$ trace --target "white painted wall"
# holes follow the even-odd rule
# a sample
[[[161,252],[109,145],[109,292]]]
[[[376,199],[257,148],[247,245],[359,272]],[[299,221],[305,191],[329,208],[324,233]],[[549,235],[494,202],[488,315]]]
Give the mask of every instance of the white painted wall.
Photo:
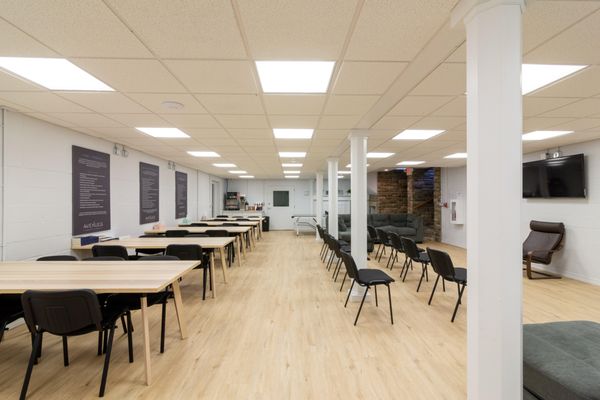
[[[441,202],[450,204],[450,200],[457,199],[462,199],[465,211],[466,209],[466,166],[453,168],[441,168]],[[451,213],[450,208],[446,208],[442,207],[441,216],[441,232],[442,242],[464,248],[466,248],[466,223],[461,225],[451,223]]]
[[[71,159],[71,146],[76,145],[111,154],[111,231],[104,234],[137,236],[153,224],[139,225],[139,162],[142,161],[160,166],[160,222],[167,225],[175,225],[175,171],[167,169],[167,161],[130,149],[127,158],[112,155],[112,142],[83,134],[17,113],[5,111],[4,126],[3,198],[2,243],[4,260],[26,259],[50,254],[69,253],[72,234]],[[188,219],[196,219],[209,211],[209,186],[205,186],[210,177],[195,170],[178,166],[177,170],[188,173]]]

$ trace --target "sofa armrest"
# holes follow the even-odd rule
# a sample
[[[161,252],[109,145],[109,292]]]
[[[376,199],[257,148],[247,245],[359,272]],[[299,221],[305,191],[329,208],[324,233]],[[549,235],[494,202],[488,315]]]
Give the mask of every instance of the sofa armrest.
[[[415,240],[418,244],[423,242],[424,233],[423,218],[420,216],[414,216],[414,218],[410,225],[410,226],[414,228],[416,232],[415,236]]]

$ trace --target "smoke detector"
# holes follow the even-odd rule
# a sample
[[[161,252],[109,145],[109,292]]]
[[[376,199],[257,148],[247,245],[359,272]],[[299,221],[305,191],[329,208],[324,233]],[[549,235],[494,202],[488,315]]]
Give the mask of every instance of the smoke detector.
[[[174,101],[163,101],[161,104],[163,108],[170,110],[180,110],[184,108],[184,104]]]

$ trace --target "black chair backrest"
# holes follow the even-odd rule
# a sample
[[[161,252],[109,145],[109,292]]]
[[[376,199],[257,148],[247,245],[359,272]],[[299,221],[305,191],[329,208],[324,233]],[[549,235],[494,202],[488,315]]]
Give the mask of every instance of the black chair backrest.
[[[124,258],[115,256],[100,256],[98,257],[91,257],[82,259],[82,261],[126,261]]]
[[[376,230],[373,226],[367,225],[367,229],[369,236],[371,239],[372,240],[378,239],[378,235]]]
[[[207,230],[206,233],[211,237],[229,237],[229,232],[226,230],[220,230],[216,229],[218,230]]]
[[[228,221],[228,218],[227,217],[223,218],[220,218],[218,217],[213,220],[218,221]]]
[[[565,233],[565,227],[563,223],[544,222],[532,220],[530,223],[531,232],[523,243],[523,256],[525,257],[529,251],[533,251],[534,260],[548,265],[551,262],[552,252],[560,247]]]
[[[180,260],[178,257],[170,255],[155,255],[151,256],[144,256],[139,258],[138,261],[176,261]]]
[[[356,280],[358,277],[358,269],[352,256],[349,254],[341,250],[340,254],[347,271],[349,277]]]
[[[122,246],[118,245],[94,245],[92,248],[92,255],[95,257],[103,257],[108,256],[119,257],[123,259],[128,259],[128,253],[126,248]]]
[[[404,252],[404,247],[403,249],[402,241],[400,235],[394,232],[388,232],[388,236],[391,242],[393,248],[400,252]]]
[[[322,227],[318,224],[317,223],[316,227],[319,237],[319,238],[323,239],[323,232]]]
[[[223,223],[223,226],[240,226],[240,224],[239,223],[231,222],[226,222],[228,223]]]
[[[77,257],[70,255],[55,255],[53,256],[46,256],[38,258],[37,261],[78,261]]]
[[[187,235],[185,236],[187,237],[208,237],[210,236],[206,233],[191,233]]]
[[[22,294],[22,304],[26,322],[32,333],[36,328],[40,331],[46,331],[55,335],[64,335],[75,332],[87,327],[94,326],[97,330],[101,330],[102,315],[97,295],[92,290],[80,289],[82,290],[58,291],[35,291],[29,290]]]
[[[181,260],[202,260],[202,248],[200,245],[190,244],[172,244],[167,246],[165,253],[165,255],[168,255],[177,257]]]
[[[438,250],[432,249],[427,246],[427,252],[429,256],[432,267],[436,273],[440,275],[445,278],[452,280],[455,276],[455,270],[451,259],[448,253]]]
[[[250,221],[250,219],[248,218],[239,218],[239,217],[235,219],[238,221]]]
[[[228,215],[217,215],[217,218],[228,218]]]
[[[403,248],[406,255],[407,256],[413,260],[418,261],[419,259],[419,251],[415,241],[409,238],[403,237],[401,237],[402,248]]]
[[[332,237],[331,240],[331,247],[337,257],[341,257],[341,246],[340,241]]]
[[[194,223],[193,223],[189,226],[196,227],[205,227],[210,225],[208,223],[200,222],[196,222]]]
[[[388,244],[389,241],[388,232],[387,232],[382,229],[380,229],[376,228],[377,237],[379,238],[382,243],[387,244]]]
[[[161,237],[161,235],[159,234],[144,234],[137,237],[142,238],[152,238]]]
[[[168,230],[165,232],[165,236],[168,237],[184,237],[188,235],[190,231],[181,229],[182,230]]]

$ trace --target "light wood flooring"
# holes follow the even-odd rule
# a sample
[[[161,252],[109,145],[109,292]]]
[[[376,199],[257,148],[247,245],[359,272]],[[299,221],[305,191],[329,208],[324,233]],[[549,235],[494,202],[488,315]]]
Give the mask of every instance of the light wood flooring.
[[[310,235],[296,237],[294,232],[267,232],[241,266],[231,267],[228,285],[223,284],[221,275],[217,273],[218,299],[201,300],[201,271],[191,272],[181,284],[188,325],[189,338],[180,340],[172,302],[168,308],[166,352],[159,355],[160,307],[152,307],[150,312],[154,383],[149,387],[145,386],[140,317],[134,313],[134,325],[135,363],[128,364],[126,339],[119,327],[111,362],[106,395],[107,399],[376,399],[466,399],[466,300],[453,324],[450,319],[456,296],[455,288],[437,292],[431,307],[426,304],[433,282],[425,283],[420,293],[415,291],[419,275],[417,269],[409,273],[405,283],[396,282],[392,287],[395,324],[390,326],[386,292],[381,290],[379,309],[372,302],[365,305],[357,326],[352,326],[358,303],[343,307],[344,295],[318,258],[320,244]],[[28,399],[80,399],[97,397],[103,358],[95,356],[97,335],[70,339],[71,366],[62,366],[62,349],[60,338],[44,337],[43,359],[34,369]],[[524,322],[581,319],[600,320],[600,288],[568,279],[541,281],[524,281]],[[23,326],[8,332],[0,346],[0,399],[17,399],[30,351],[29,336]],[[432,243],[436,247],[450,251],[456,265],[464,265],[466,256],[463,249]],[[397,279],[400,269],[397,265],[391,273]]]

